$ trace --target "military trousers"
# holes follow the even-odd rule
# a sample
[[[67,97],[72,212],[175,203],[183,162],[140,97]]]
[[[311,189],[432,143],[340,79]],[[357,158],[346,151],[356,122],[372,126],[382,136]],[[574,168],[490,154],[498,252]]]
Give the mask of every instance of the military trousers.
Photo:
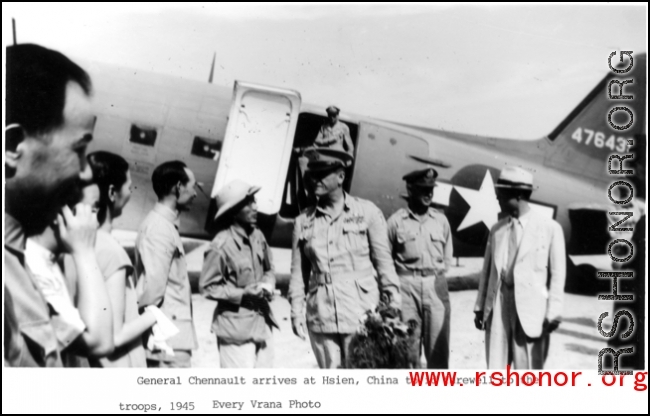
[[[346,368],[347,353],[353,334],[329,333],[317,333],[310,330],[309,334],[311,345],[319,367],[321,369],[326,368],[331,369],[342,368]]]
[[[241,344],[234,344],[221,342],[217,336],[220,359],[220,368],[272,368],[274,355],[273,341],[272,337],[264,341],[258,342],[248,342]]]
[[[449,368],[450,323],[450,303],[447,282],[445,277],[438,277],[434,275],[422,276],[405,272],[399,272],[402,298],[402,321],[408,324],[412,319],[417,324],[413,338],[419,340],[412,344],[409,354],[414,367],[419,368],[422,346],[424,347],[424,354],[427,364],[427,368],[435,369]]]
[[[542,369],[548,352],[549,342],[549,334],[544,332],[539,338],[531,338],[526,335],[519,319],[516,309],[514,287],[509,287],[501,281],[500,286],[491,315],[486,322],[486,356],[489,369],[506,370],[506,365],[511,364],[514,369]]]

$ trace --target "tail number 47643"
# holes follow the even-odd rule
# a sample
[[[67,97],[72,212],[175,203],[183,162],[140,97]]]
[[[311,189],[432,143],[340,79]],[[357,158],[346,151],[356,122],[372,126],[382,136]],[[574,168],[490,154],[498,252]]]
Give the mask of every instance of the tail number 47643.
[[[616,138],[614,135],[610,135],[607,139],[605,134],[601,132],[579,127],[578,127],[572,135],[571,138],[579,143],[583,143],[584,138],[584,145],[592,145],[598,148],[608,147],[612,151],[622,152],[626,151],[627,139],[623,137]]]

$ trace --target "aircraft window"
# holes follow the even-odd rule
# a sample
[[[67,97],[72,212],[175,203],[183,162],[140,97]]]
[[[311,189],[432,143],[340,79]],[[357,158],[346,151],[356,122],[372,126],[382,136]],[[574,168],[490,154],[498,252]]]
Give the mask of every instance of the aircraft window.
[[[155,128],[147,127],[143,127],[137,126],[132,124],[130,131],[130,142],[146,146],[154,147],[157,137],[157,131]]]
[[[218,160],[222,146],[222,142],[214,139],[210,139],[198,136],[195,135],[191,151],[192,155],[209,159]]]

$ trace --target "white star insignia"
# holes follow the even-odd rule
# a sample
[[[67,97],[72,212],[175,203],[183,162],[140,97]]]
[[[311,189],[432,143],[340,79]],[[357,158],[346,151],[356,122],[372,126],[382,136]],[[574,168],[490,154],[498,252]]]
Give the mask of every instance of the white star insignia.
[[[483,221],[489,230],[498,220],[498,215],[501,211],[496,195],[492,178],[489,170],[487,170],[480,188],[478,191],[472,189],[455,186],[454,187],[467,203],[470,207],[461,224],[458,226],[457,231],[461,231]]]

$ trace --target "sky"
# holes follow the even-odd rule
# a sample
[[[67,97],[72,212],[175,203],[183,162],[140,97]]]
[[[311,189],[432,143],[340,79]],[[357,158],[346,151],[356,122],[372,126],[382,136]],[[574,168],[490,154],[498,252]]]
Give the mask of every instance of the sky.
[[[169,5],[137,3],[118,6],[102,4],[40,4],[2,3],[3,45],[12,43],[11,18],[16,18],[18,43],[31,42],[62,51],[69,56],[207,82],[212,56],[216,53],[214,83],[231,87],[236,79],[298,90],[305,102],[324,106],[335,104],[343,110],[380,119],[493,137],[536,139],[549,133],[609,71],[607,59],[611,51],[630,50],[639,53],[647,51],[647,4],[580,5],[429,5],[404,3],[384,4],[297,4],[186,3]]]

